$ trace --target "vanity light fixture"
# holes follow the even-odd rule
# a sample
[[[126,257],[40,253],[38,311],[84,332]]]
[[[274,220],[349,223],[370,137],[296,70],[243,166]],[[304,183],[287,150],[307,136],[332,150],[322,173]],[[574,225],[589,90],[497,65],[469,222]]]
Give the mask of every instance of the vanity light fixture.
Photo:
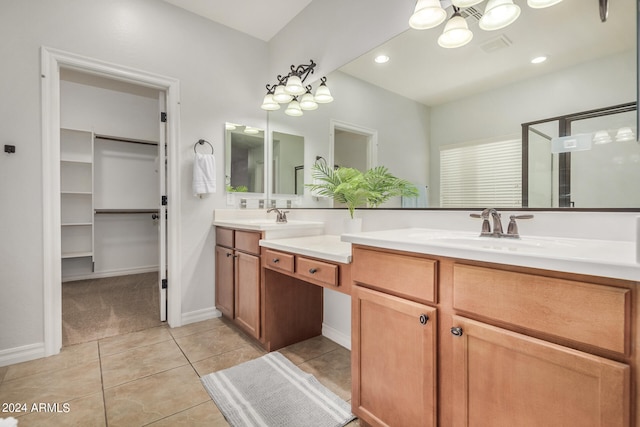
[[[630,127],[623,127],[619,129],[618,130],[616,134],[615,139],[617,142],[622,142],[635,141],[635,135],[633,131]]]
[[[259,129],[247,126],[246,126],[243,132],[246,134],[253,135],[257,134],[261,131]]]
[[[611,137],[608,132],[609,131],[603,130],[601,130],[596,132],[593,138],[593,143],[597,145],[606,144],[611,143],[612,141]]]
[[[415,29],[426,29],[433,28],[445,21],[447,12],[443,6],[452,6],[454,13],[445,25],[443,33],[438,39],[438,43],[441,47],[450,48],[460,47],[465,45],[474,37],[465,20],[459,12],[460,8],[469,8],[480,3],[485,0],[417,0],[414,12],[409,19],[409,25]],[[511,24],[519,17],[521,10],[519,6],[515,4],[513,0],[488,0],[483,13],[479,20],[479,27],[484,30],[491,31],[503,28]],[[529,7],[536,9],[550,7],[563,0],[526,0]],[[471,15],[478,16],[480,12],[476,11]]]
[[[263,100],[261,108],[268,111],[274,111],[280,109],[280,104],[288,104],[285,113],[291,116],[301,116],[304,110],[314,110],[318,108],[318,103],[326,103],[334,100],[326,84],[326,77],[322,77],[320,86],[316,90],[315,97],[312,93],[312,89],[311,85],[303,85],[308,76],[313,73],[317,64],[311,59],[309,64],[291,65],[289,73],[285,76],[277,75],[277,83],[272,85],[266,84],[267,92]]]

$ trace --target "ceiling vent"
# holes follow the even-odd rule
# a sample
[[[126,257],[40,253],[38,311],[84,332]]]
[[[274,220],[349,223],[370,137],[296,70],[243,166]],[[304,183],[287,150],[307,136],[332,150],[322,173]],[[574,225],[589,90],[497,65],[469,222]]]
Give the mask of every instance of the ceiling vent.
[[[460,9],[459,13],[464,19],[468,21],[479,22],[480,18],[483,16],[482,12],[478,9],[472,6],[467,8]]]
[[[506,35],[503,34],[488,40],[482,43],[479,47],[486,53],[493,53],[499,50],[509,47],[512,43],[510,39]]]

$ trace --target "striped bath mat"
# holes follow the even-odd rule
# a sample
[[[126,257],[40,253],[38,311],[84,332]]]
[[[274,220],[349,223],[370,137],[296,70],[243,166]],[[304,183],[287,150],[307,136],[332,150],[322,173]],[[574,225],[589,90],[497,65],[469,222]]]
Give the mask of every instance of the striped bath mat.
[[[234,367],[209,374],[201,378],[202,383],[231,426],[236,427],[260,426],[279,427],[293,426],[334,427],[343,426],[355,418],[351,413],[349,404],[322,385],[313,375],[303,372],[279,352],[273,352],[257,359],[243,363]]]

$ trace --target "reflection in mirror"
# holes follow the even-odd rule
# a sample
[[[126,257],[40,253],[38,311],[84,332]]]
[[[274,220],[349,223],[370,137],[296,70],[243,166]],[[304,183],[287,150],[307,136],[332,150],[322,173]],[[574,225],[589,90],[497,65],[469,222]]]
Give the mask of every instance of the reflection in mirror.
[[[636,103],[632,103],[572,114],[523,125],[523,149],[528,149],[529,158],[525,160],[529,170],[523,192],[525,206],[534,207],[574,207],[578,208],[602,205],[612,208],[637,208],[640,204],[640,194],[635,188],[640,179],[640,144],[636,143]],[[527,186],[527,181],[533,184]]]
[[[271,194],[297,194],[303,194],[304,182],[304,137],[275,131],[272,134],[272,185]]]
[[[240,192],[263,193],[265,176],[265,152],[264,131],[255,127],[226,123],[225,152],[225,179],[227,192]]]
[[[328,75],[335,102],[326,108],[305,115],[287,130],[305,136],[306,150],[311,156],[320,155],[333,162],[327,142],[327,128],[330,120],[338,120],[373,129],[378,132],[378,164],[386,166],[393,174],[409,180],[418,187],[427,187],[428,207],[443,207],[443,200],[452,200],[443,191],[441,163],[441,152],[456,145],[467,145],[483,141],[494,142],[521,138],[522,124],[548,117],[553,117],[636,101],[636,43],[635,2],[631,0],[611,2],[607,22],[601,23],[597,5],[579,0],[566,0],[546,9],[523,8],[519,19],[504,29],[493,31],[482,31],[477,24],[486,2],[474,7],[479,14],[467,14],[465,19],[475,36],[470,43],[458,49],[443,49],[436,44],[443,27],[421,31],[410,29]],[[522,173],[512,185],[521,193],[516,201],[519,206],[546,208],[558,207],[559,162],[546,151],[541,169],[529,176],[529,188],[541,188],[526,206],[522,199]],[[620,208],[611,199],[596,196],[579,202],[580,208]],[[593,174],[592,188],[610,188],[608,175]],[[326,201],[305,197],[304,206],[326,206]],[[373,59],[382,52],[391,59],[386,63],[377,65]],[[503,201],[490,199],[482,202],[498,208],[507,206]],[[620,152],[618,157],[624,158],[623,167],[631,167],[630,154]],[[529,60],[542,54],[548,56],[545,62],[533,64]],[[544,136],[559,136],[557,130],[539,129]],[[521,153],[515,160],[514,168],[522,168]],[[540,150],[548,149],[548,143],[539,142]],[[313,157],[307,157],[305,167],[313,163]],[[280,119],[270,112],[269,121]],[[492,161],[490,157],[483,160],[490,167]],[[461,201],[456,207],[471,207]],[[506,184],[500,177],[495,177],[497,183]],[[631,123],[632,130],[637,133],[635,123]],[[471,185],[460,180],[462,186]]]

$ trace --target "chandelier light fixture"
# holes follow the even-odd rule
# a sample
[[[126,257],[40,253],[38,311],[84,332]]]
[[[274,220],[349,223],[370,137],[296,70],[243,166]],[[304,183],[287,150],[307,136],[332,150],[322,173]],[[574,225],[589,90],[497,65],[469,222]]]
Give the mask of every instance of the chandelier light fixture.
[[[438,44],[444,48],[457,48],[465,45],[472,40],[473,34],[469,29],[467,23],[460,13],[460,9],[468,8],[476,5],[485,0],[443,0],[447,4],[451,3],[454,13],[445,25],[443,33],[438,39]],[[505,27],[513,23],[519,17],[521,10],[519,6],[515,4],[513,0],[487,0],[484,12],[479,21],[479,27],[486,31],[494,31]],[[434,28],[446,20],[447,13],[440,0],[418,0],[413,13],[409,20],[409,27],[420,30]],[[536,9],[551,7],[563,0],[527,0],[528,7]]]
[[[285,114],[296,117],[303,115],[303,111],[308,111],[318,109],[318,104],[332,102],[333,98],[326,84],[326,77],[321,77],[321,83],[317,88],[315,94],[312,94],[312,86],[303,84],[308,76],[313,73],[317,64],[311,59],[309,64],[296,65],[291,65],[289,73],[285,76],[277,75],[277,83],[270,85],[266,85],[267,92],[263,100],[261,108],[268,111],[274,111],[281,108],[280,104],[287,104]]]

